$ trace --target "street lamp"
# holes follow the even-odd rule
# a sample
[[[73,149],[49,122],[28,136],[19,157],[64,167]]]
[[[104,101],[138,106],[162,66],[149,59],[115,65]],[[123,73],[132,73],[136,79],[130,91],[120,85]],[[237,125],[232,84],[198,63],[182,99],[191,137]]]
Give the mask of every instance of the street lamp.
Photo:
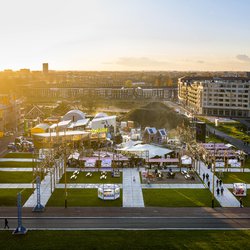
[[[215,151],[215,141],[214,144],[214,150],[213,154],[212,167],[211,165],[212,169],[212,208],[214,208],[214,200],[215,198],[214,193],[215,189],[214,191],[215,188],[214,185],[215,177],[214,179],[215,171],[216,164]]]

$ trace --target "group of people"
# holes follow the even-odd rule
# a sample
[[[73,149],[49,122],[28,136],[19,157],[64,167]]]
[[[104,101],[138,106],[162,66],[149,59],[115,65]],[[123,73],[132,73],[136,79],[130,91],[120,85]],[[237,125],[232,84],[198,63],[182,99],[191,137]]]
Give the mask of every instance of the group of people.
[[[216,185],[217,189],[216,188],[217,195],[221,195],[219,194],[223,195],[224,189],[222,185],[222,181],[221,179],[217,179],[216,181]],[[203,180],[204,182],[206,178],[208,188],[210,189],[210,184],[209,175],[210,174],[206,173],[207,174],[203,173]]]

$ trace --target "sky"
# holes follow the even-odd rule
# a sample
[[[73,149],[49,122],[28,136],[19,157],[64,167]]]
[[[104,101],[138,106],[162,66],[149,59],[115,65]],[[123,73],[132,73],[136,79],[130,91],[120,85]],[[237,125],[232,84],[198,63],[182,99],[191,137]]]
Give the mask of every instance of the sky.
[[[21,68],[29,68],[33,70],[41,70],[43,62],[48,62],[50,70],[175,70],[250,71],[250,0],[244,0],[35,0],[10,0],[1,2],[0,15],[0,70],[7,69],[17,70]]]

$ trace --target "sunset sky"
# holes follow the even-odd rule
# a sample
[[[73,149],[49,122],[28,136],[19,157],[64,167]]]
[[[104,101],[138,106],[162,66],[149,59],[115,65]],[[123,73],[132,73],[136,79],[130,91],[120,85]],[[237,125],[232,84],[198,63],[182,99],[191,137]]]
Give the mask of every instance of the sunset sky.
[[[1,34],[0,39],[0,70],[9,68],[16,70],[23,68],[29,68],[33,70],[41,70],[42,62],[49,62],[50,69],[59,70],[237,70],[250,71],[250,0],[244,0],[96,0],[10,0],[1,2],[0,15]]]

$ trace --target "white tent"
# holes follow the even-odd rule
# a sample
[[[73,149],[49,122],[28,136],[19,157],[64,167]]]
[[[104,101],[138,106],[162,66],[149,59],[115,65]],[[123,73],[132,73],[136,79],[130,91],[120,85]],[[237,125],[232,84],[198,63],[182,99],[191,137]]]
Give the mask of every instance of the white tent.
[[[122,149],[116,149],[120,151],[132,153],[138,155],[142,155],[142,153],[148,152],[149,159],[150,158],[152,158],[156,156],[164,157],[167,154],[171,153],[173,151],[166,148],[164,148],[149,144],[136,144],[136,145],[128,147],[120,148]]]

